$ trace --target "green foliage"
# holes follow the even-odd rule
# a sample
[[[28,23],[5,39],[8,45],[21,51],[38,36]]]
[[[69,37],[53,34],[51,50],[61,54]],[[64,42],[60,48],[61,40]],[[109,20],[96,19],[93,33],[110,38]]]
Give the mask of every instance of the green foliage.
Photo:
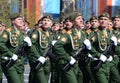
[[[10,27],[10,21],[9,17],[10,13],[10,1],[8,0],[0,0],[0,20],[4,23],[6,23],[4,24],[8,27]]]

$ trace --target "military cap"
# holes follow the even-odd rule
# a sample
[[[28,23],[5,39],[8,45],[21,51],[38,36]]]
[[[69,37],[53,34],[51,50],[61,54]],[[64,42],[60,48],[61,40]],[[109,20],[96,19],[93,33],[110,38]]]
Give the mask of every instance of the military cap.
[[[61,24],[65,22],[65,18],[61,18],[60,21]]]
[[[41,23],[42,19],[39,19],[37,23],[37,24]]]
[[[71,21],[75,20],[76,17],[81,16],[82,16],[82,14],[78,12],[74,12],[69,15],[69,20],[73,20]]]
[[[61,24],[58,22],[54,22],[52,26],[54,26],[56,24]]]
[[[65,18],[62,18],[62,22],[65,23],[68,19],[69,21],[69,14],[68,14],[63,17]]]
[[[111,19],[114,20],[116,18],[120,18],[120,15],[116,15]]]
[[[54,21],[54,23],[57,22],[59,23],[60,22],[60,18],[55,18]]]
[[[64,19],[64,23],[68,20],[70,20],[69,17],[67,17]]]
[[[90,18],[90,22],[93,20],[98,20],[98,17],[97,16],[93,16]]]
[[[101,16],[100,14],[98,18],[100,19],[101,17],[105,17],[110,18],[110,15],[106,12],[102,13]]]
[[[46,15],[42,17],[41,20],[45,19],[46,18],[52,20],[53,20],[52,16],[50,15]]]
[[[88,20],[84,23],[86,23],[90,22],[90,20]]]
[[[53,22],[53,24],[60,24],[60,18],[55,18]]]
[[[11,20],[15,19],[19,17],[22,17],[22,15],[18,13],[12,13],[10,16],[10,17]]]

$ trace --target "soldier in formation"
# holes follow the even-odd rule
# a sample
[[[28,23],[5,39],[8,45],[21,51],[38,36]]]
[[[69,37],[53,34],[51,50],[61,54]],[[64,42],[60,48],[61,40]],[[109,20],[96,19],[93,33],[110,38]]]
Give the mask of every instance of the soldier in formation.
[[[30,70],[29,83],[49,83],[47,82],[54,83],[120,83],[120,56],[119,51],[120,53],[119,47],[120,39],[119,37],[120,19],[119,15],[114,16],[112,20],[107,12],[103,13],[97,17],[98,16],[93,16],[89,19],[90,27],[86,29],[84,22],[84,19],[81,13],[75,11],[70,14],[65,18],[64,22],[62,22],[64,26],[63,26],[58,22],[54,22],[53,24],[53,20],[50,15],[46,15],[41,18],[36,25],[35,28],[31,29],[28,33],[26,33],[22,31],[23,21],[22,16],[19,14],[15,14],[11,15],[11,19],[12,25],[10,28],[3,28],[1,29],[0,38],[0,60],[2,72],[4,73],[7,79],[8,83],[24,83],[24,78],[23,76],[24,72],[23,55],[23,51],[22,49],[22,53],[16,53],[17,49],[26,41],[28,50],[24,50],[24,53],[27,53],[27,56],[29,60]],[[9,67],[6,66],[10,60],[11,60],[15,61],[13,65]],[[67,70],[64,70],[66,65],[67,64],[71,65],[70,66]],[[0,26],[0,27],[4,27],[3,23],[1,21]],[[112,26],[110,26],[110,20],[113,21]],[[0,79],[2,79],[2,76],[0,75]],[[27,47],[25,46],[24,45],[23,49]],[[80,52],[77,51],[81,48]],[[77,58],[75,57],[77,54]]]

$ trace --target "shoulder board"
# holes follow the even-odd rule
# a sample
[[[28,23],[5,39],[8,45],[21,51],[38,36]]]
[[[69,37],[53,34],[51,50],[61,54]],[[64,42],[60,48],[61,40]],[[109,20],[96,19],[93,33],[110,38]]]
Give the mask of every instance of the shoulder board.
[[[68,30],[67,33],[67,34],[71,34],[72,32],[72,30]]]
[[[67,32],[64,28],[62,31],[62,33],[66,33]]]
[[[38,31],[41,31],[43,29],[41,28],[37,28]]]
[[[90,34],[91,32],[91,30],[89,28],[87,31],[86,29],[86,33]]]
[[[114,29],[111,27],[108,29],[111,31]]]
[[[13,29],[11,28],[7,28],[6,31],[9,32]]]

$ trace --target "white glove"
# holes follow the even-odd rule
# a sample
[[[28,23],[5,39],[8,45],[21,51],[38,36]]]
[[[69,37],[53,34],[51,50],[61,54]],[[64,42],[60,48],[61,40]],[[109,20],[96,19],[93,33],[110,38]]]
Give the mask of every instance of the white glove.
[[[32,44],[31,40],[27,35],[24,39],[25,42],[27,42],[28,46],[32,46]]]
[[[105,62],[107,59],[108,58],[104,55],[101,55],[100,58],[101,61]]]
[[[54,40],[52,42],[53,47],[54,45],[54,44],[58,41]]]
[[[18,58],[19,57],[15,54],[14,53],[11,59],[13,59],[15,62]]]
[[[87,39],[85,39],[83,43],[84,43],[88,50],[91,50],[91,42]]]
[[[71,59],[69,63],[72,65],[77,61],[75,60],[72,56]]]
[[[117,40],[116,36],[112,36],[111,39],[114,43],[115,46],[117,46]]]
[[[31,29],[26,29],[25,31],[27,34],[30,30]]]
[[[106,60],[111,62],[113,59],[113,57],[111,56]]]
[[[88,57],[93,58],[91,54],[88,54]]]
[[[42,56],[41,55],[38,59],[38,61],[40,61],[43,65],[45,62],[46,60],[47,59]]]

